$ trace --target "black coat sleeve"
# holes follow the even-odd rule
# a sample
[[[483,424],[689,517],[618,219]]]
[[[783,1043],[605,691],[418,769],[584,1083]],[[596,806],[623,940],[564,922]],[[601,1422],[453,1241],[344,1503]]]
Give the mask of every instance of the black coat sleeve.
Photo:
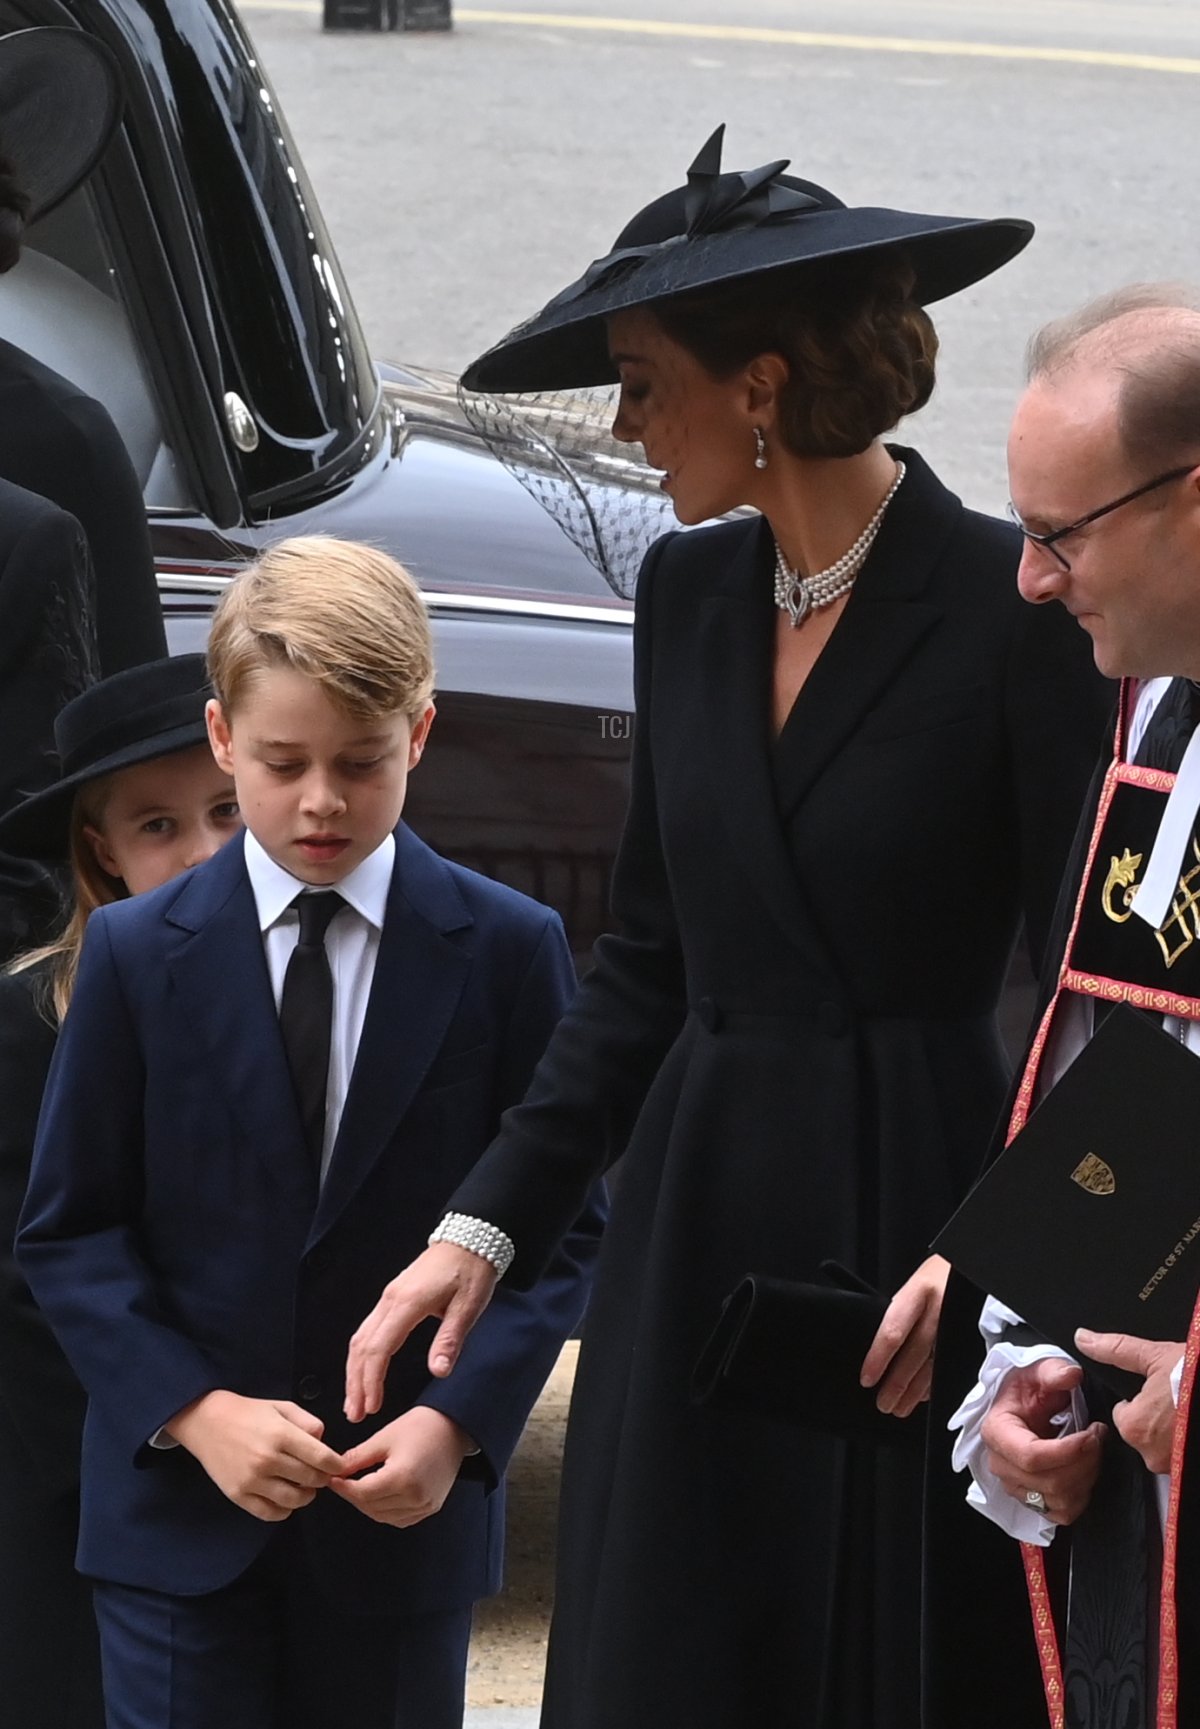
[[[1027,940],[1035,973],[1044,967],[1067,862],[1096,762],[1110,736],[1118,687],[1096,671],[1089,637],[1058,602],[1035,606],[1022,604],[1011,646],[1006,687],[1006,702],[1018,827],[1019,863]]]
[[[660,841],[654,770],[649,745],[656,571],[669,535],[650,549],[639,580],[634,642],[636,720],[630,805],[614,871],[612,904],[618,930],[597,942],[593,966],[552,1038],[523,1102],[505,1115],[500,1134],[449,1203],[450,1209],[488,1220],[508,1233],[517,1247],[508,1282],[525,1289],[541,1275],[561,1237],[583,1210],[591,1183],[622,1153],[649,1088],[687,1014],[684,973],[673,903]]]
[[[129,666],[164,657],[167,649],[143,499],[129,455],[113,421],[101,404],[80,393],[64,405],[64,438],[60,472],[51,484],[31,489],[43,492],[79,520],[88,541],[95,575],[97,641],[101,676],[106,677]]]
[[[96,671],[92,572],[86,541],[79,524],[63,511],[21,489],[0,483],[0,510],[8,533],[0,541],[0,814],[12,809],[23,797],[48,785],[56,776],[52,722],[61,708],[95,679]],[[0,853],[0,963],[42,939],[59,910],[58,887],[46,871],[28,861]]]
[[[27,1471],[53,1495],[66,1495],[77,1489],[85,1396],[17,1266],[13,1247],[17,1224],[28,1181],[42,1095],[57,1034],[39,1010],[32,975],[0,975],[0,1213],[0,1402],[27,1456]]]

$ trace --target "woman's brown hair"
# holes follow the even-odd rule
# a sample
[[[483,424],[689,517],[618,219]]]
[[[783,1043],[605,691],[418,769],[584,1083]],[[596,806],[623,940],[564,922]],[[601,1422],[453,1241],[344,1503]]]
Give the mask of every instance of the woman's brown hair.
[[[86,826],[100,826],[115,776],[101,777],[81,788],[74,798],[70,825],[69,852],[73,892],[73,908],[61,933],[44,945],[23,953],[11,962],[7,970],[14,975],[44,965],[47,971],[36,992],[39,1009],[47,1020],[60,1024],[67,1013],[75,985],[86,926],[93,911],[127,897],[124,883],[103,870],[84,831]]]
[[[781,396],[777,432],[785,447],[796,456],[812,458],[853,457],[928,401],[934,386],[938,341],[932,322],[912,294],[915,278],[911,266],[900,257],[864,272],[862,265],[840,260],[817,275],[778,271],[742,283],[736,279],[652,304],[652,309],[666,333],[690,351],[714,378],[730,377],[761,353],[780,353],[788,362],[791,376]]]

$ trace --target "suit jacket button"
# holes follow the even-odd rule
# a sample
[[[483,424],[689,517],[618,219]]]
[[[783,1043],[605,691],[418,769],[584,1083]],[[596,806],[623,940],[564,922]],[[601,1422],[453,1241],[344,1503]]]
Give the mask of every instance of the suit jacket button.
[[[697,1006],[697,1013],[701,1023],[709,1033],[715,1033],[719,1031],[722,1023],[722,1012],[718,1003],[713,998],[706,996],[699,999]]]
[[[849,1018],[845,1009],[839,1002],[831,999],[822,1001],[818,1006],[817,1017],[819,1027],[824,1034],[831,1037],[841,1036],[848,1030]]]
[[[305,1402],[312,1402],[319,1398],[322,1392],[322,1384],[318,1376],[311,1374],[306,1374],[299,1378],[298,1387],[299,1398]]]
[[[307,1255],[305,1264],[308,1270],[318,1273],[325,1271],[331,1264],[331,1252],[325,1245],[319,1245]]]

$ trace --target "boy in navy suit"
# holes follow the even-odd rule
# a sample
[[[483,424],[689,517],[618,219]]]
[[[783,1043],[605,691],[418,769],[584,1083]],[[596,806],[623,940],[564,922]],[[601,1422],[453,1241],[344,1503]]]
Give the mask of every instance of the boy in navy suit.
[[[373,549],[313,538],[280,543],[233,583],[217,609],[210,646],[210,738],[219,764],[233,774],[247,832],[205,865],[155,892],[94,914],[47,1090],[18,1250],[30,1283],[88,1392],[78,1566],[96,1581],[109,1729],[455,1729],[461,1722],[471,1603],[499,1586],[505,1464],[561,1343],[579,1319],[602,1218],[593,1202],[535,1290],[499,1295],[450,1381],[429,1377],[420,1336],[392,1374],[380,1429],[361,1442],[340,1413],[341,1367],[349,1335],[398,1260],[411,1259],[527,1080],[575,981],[561,925],[549,910],[436,856],[399,822],[408,774],[422,755],[433,719],[431,643],[423,603],[403,569]],[[506,1244],[477,1245],[502,1267]]]

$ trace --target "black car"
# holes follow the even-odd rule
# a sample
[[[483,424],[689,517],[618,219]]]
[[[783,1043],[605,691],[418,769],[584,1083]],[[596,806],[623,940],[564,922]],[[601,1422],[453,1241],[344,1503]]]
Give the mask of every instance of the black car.
[[[0,0],[0,32],[41,24],[70,24],[101,37],[120,59],[128,99],[123,128],[90,182],[31,232],[20,265],[0,282],[0,332],[103,400],[122,431],[143,484],[171,649],[202,648],[212,607],[230,573],[268,540],[316,530],[376,542],[397,555],[422,582],[435,626],[439,713],[435,745],[413,786],[409,811],[420,832],[442,851],[557,906],[581,956],[604,924],[608,875],[626,796],[631,723],[631,609],[511,471],[502,443],[482,440],[462,413],[451,378],[373,362],[309,183],[265,74],[232,6],[215,0]],[[599,440],[581,456],[593,486],[660,509],[645,471]]]

